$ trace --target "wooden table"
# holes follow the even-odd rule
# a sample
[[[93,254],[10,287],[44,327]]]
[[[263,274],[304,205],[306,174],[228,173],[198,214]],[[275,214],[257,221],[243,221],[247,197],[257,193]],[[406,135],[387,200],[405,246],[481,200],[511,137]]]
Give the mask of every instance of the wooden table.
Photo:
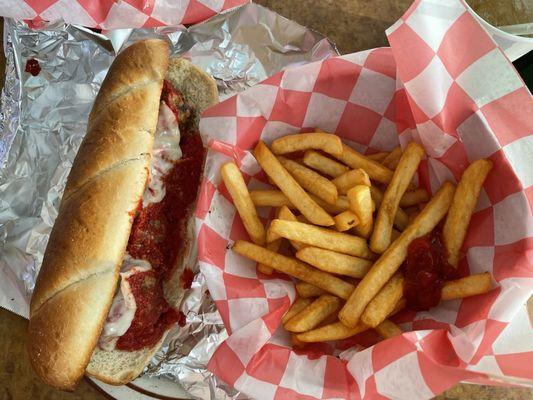
[[[412,2],[411,0],[290,0],[257,0],[256,2],[266,6],[285,16],[324,34],[336,43],[342,54],[387,45],[384,30],[398,19]],[[43,384],[31,369],[26,352],[26,336],[27,320],[0,308],[0,396],[0,400],[100,400],[108,398],[84,379],[73,393],[67,393],[52,389]],[[476,11],[495,25],[505,25],[529,22],[533,21],[533,4],[525,5],[531,0],[470,0],[469,2]],[[436,399],[489,400],[520,400],[533,399],[533,390],[529,389],[480,386],[460,384],[441,395]],[[0,65],[3,71],[3,56]]]

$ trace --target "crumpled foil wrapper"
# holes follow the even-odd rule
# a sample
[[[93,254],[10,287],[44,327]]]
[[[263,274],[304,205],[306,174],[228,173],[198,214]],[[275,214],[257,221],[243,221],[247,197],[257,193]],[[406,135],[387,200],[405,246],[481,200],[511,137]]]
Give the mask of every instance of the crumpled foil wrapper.
[[[110,32],[104,35],[76,25],[55,24],[39,31],[30,30],[23,22],[5,20],[4,46],[6,57],[6,79],[1,98],[0,127],[0,305],[27,318],[29,312],[29,301],[70,168],[86,129],[86,122],[91,106],[109,67],[118,52],[131,43],[147,37],[165,37],[171,42],[172,54],[188,57],[216,79],[222,100],[255,84],[286,67],[315,61],[338,55],[335,46],[325,37],[256,4],[248,4],[191,27],[163,27],[149,30],[123,29]],[[216,347],[228,336],[214,304],[208,294],[204,277],[198,272],[182,304],[182,310],[187,316],[186,326],[172,330],[164,345],[145,370],[145,375],[168,378],[180,384],[193,397],[207,399],[238,398],[239,394],[216,379],[205,367]],[[42,69],[36,77],[24,71],[27,59],[37,59]],[[194,251],[190,265],[197,265]]]

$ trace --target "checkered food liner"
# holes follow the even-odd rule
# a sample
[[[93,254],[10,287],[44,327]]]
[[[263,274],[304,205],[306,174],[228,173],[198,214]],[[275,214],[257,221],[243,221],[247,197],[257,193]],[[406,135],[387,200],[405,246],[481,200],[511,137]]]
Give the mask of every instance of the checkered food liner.
[[[290,68],[206,111],[201,122],[201,130],[210,147],[196,218],[200,266],[230,336],[210,359],[209,370],[247,396],[258,399],[373,399],[377,398],[428,399],[460,381],[530,383],[533,379],[533,344],[524,304],[533,292],[533,273],[531,254],[533,231],[532,203],[533,199],[533,103],[530,92],[500,48],[460,0],[437,1],[417,1],[387,32],[391,48],[380,48]],[[292,282],[282,275],[265,276],[257,272],[254,263],[229,250],[233,241],[248,237],[220,177],[219,167],[231,158],[238,163],[251,188],[268,188],[268,183],[250,152],[260,138],[268,143],[279,136],[317,127],[335,133],[362,153],[386,150],[413,140],[423,144],[428,154],[418,170],[419,183],[433,193],[446,180],[457,182],[467,164],[482,157],[492,160],[494,167],[486,180],[466,238],[461,266],[473,274],[489,270],[494,278],[494,290],[476,297],[445,302],[426,312],[404,312],[393,318],[406,333],[380,343],[371,331],[341,342],[312,345],[304,350],[292,349],[288,335],[280,325],[280,319],[296,296]],[[265,221],[271,217],[269,210],[260,210]]]
[[[223,11],[250,2],[247,0],[96,0],[0,0],[0,15],[20,20],[26,20],[31,27],[42,28],[50,23],[61,22],[106,30],[125,28],[152,28],[162,26],[172,26],[197,23]]]

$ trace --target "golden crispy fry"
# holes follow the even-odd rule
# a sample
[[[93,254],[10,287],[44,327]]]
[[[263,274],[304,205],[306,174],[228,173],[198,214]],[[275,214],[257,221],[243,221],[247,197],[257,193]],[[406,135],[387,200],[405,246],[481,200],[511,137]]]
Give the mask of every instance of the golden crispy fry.
[[[339,298],[329,294],[324,294],[317,299],[310,305],[287,321],[284,325],[285,329],[290,332],[304,332],[316,327],[329,316],[337,311],[341,305],[341,301]]]
[[[350,209],[356,214],[359,219],[359,223],[355,228],[356,233],[364,238],[368,238],[372,232],[373,224],[373,220],[372,216],[373,212],[373,203],[369,186],[361,185],[357,185],[350,189],[347,195],[350,205]]]
[[[377,253],[383,253],[390,244],[393,221],[399,207],[399,202],[418,167],[421,160],[425,153],[424,149],[417,142],[410,142],[402,156],[393,177],[385,192],[379,208],[373,232],[370,241],[370,246],[373,251]]]
[[[370,155],[366,155],[367,158],[380,163],[391,153],[389,152],[378,152]]]
[[[410,191],[406,191],[402,197],[399,204],[402,207],[408,207],[412,206],[429,201],[429,195],[425,189],[418,189]]]
[[[321,342],[346,339],[370,328],[361,323],[351,329],[347,327],[340,322],[336,322],[331,324],[324,326],[302,333],[295,335],[295,336],[299,341],[308,343],[315,342]]]
[[[396,240],[401,234],[402,233],[397,230],[393,228],[391,236],[392,241]]]
[[[253,202],[256,207],[264,207],[262,206],[271,207],[277,207],[286,206],[290,208],[295,209],[296,208],[285,195],[282,191],[278,190],[253,190],[249,192]]]
[[[338,196],[338,191],[334,184],[326,178],[314,171],[291,160],[281,156],[277,156],[281,163],[294,178],[304,189],[310,193],[312,193],[326,202],[332,204],[336,203]]]
[[[281,245],[282,239],[280,238],[278,239],[267,243],[265,247],[269,250],[276,252],[278,252],[279,249]],[[273,273],[273,269],[270,267],[264,264],[258,263],[257,268],[258,271],[267,275],[271,275]]]
[[[371,258],[374,256],[369,250],[365,240],[361,238],[344,233],[331,230],[299,222],[284,221],[279,219],[272,220],[269,230],[281,236],[290,240],[295,240],[310,245],[364,258]]]
[[[298,297],[291,306],[283,316],[281,320],[282,324],[284,324],[294,316],[300,312],[312,303],[313,300],[309,298],[304,298]]]
[[[404,279],[401,273],[396,273],[385,285],[370,302],[364,311],[361,317],[361,322],[371,327],[376,327],[387,318],[395,308],[396,305],[403,296]]]
[[[455,267],[458,265],[460,249],[463,243],[470,221],[473,212],[476,206],[480,191],[485,180],[492,167],[492,161],[481,159],[474,162],[465,170],[457,187],[452,204],[443,228],[443,241],[448,252],[448,262]]]
[[[369,303],[398,269],[407,256],[407,249],[409,245],[413,240],[430,232],[439,222],[447,212],[452,200],[454,191],[454,185],[448,182],[445,182],[421,213],[389,247],[374,264],[370,270],[358,285],[339,314],[339,320],[348,327],[356,327],[363,312]]]
[[[288,207],[282,206],[279,210],[277,216],[278,219],[286,220],[291,221],[298,221],[298,217],[295,217]],[[266,239],[267,243],[277,240],[281,239],[281,237],[275,233],[270,229],[268,229],[266,235]],[[297,250],[305,246],[303,244],[296,241],[290,241],[291,245]]]
[[[350,189],[357,185],[362,185],[371,186],[370,178],[366,172],[362,169],[358,168],[349,171],[339,176],[331,181],[336,187],[341,194],[346,194],[348,191]]]
[[[379,335],[383,338],[386,339],[399,335],[401,335],[403,332],[400,327],[393,322],[387,319],[384,320],[384,321],[374,328]]]
[[[309,221],[316,225],[329,226],[334,225],[333,218],[313,200],[309,196],[304,190],[281,164],[262,141],[259,141],[254,150],[254,154],[258,162],[265,172],[275,183],[287,197]]]
[[[294,348],[296,348],[300,349],[305,347],[306,343],[301,341],[297,339],[296,334],[291,334],[291,343]]]
[[[348,146],[343,144],[343,153],[337,158],[345,164],[349,166],[353,169],[361,168],[368,174],[371,179],[383,183],[388,184],[392,178],[393,172],[387,168],[375,161],[367,158]]]
[[[295,286],[296,290],[298,294],[301,298],[306,298],[317,297],[328,292],[318,287],[308,283],[304,282],[298,282]]]
[[[336,274],[348,276],[356,278],[362,278],[368,271],[372,265],[371,261],[356,257],[320,248],[310,246],[300,249],[296,254],[297,258],[324,271]]]
[[[323,174],[334,178],[339,176],[348,171],[350,171],[348,167],[319,153],[319,152],[313,150],[309,150],[305,152],[303,159],[303,163],[309,167]]]
[[[265,229],[257,214],[257,212],[253,203],[242,175],[235,163],[229,162],[222,166],[221,171],[222,178],[232,198],[236,208],[243,222],[244,226],[250,237],[254,242],[261,245],[265,243]]]
[[[232,248],[238,254],[269,266],[280,272],[293,276],[305,282],[310,283],[327,291],[343,299],[347,299],[353,290],[354,286],[332,275],[314,268],[300,261],[293,258],[284,256],[247,241],[237,240]]]
[[[442,288],[441,297],[442,300],[449,300],[463,298],[485,293],[489,291],[492,285],[491,280],[492,282],[491,274],[488,272],[472,275],[459,279],[446,282]]]
[[[336,214],[340,213],[349,209],[349,205],[348,200],[346,196],[339,196],[335,204],[331,204],[327,203],[313,194],[310,194],[310,197],[325,210],[329,213]]]
[[[397,166],[402,155],[402,150],[400,146],[396,146],[389,154],[381,163],[384,166],[392,170],[396,169]]]
[[[335,223],[335,227],[337,231],[342,232],[346,231],[354,227],[359,224],[359,220],[355,213],[349,210],[348,210],[334,216]]]
[[[395,227],[402,231],[406,228],[409,223],[409,218],[407,214],[399,207],[395,215],[393,223]],[[377,208],[379,208],[381,204],[383,198],[383,194],[375,185],[370,187],[372,198]]]
[[[300,134],[288,135],[277,139],[273,141],[271,147],[273,153],[277,155],[312,149],[318,149],[335,156],[338,156],[342,154],[342,143],[339,137],[335,135],[327,133],[304,133]]]

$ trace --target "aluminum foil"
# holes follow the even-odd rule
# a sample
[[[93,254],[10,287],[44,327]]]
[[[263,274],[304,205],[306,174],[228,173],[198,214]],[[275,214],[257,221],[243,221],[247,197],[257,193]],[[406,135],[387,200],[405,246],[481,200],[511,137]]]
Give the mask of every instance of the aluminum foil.
[[[323,36],[255,4],[249,4],[190,27],[166,27],[148,30],[123,29],[101,34],[79,26],[60,24],[47,26],[45,30],[33,31],[23,23],[5,19],[4,47],[6,55],[6,78],[1,100],[0,123],[0,305],[27,318],[29,311],[29,301],[71,165],[85,132],[88,114],[103,79],[116,54],[129,44],[146,37],[164,37],[170,41],[173,54],[188,57],[216,79],[222,99],[241,91],[286,67],[324,59],[338,54],[335,46]],[[184,298],[181,309],[187,316],[187,326],[172,331],[163,347],[146,369],[145,375],[164,377],[180,383],[191,396],[204,399],[236,398],[240,395],[206,371],[206,364],[216,348],[227,336],[218,312],[208,294],[204,277],[197,272],[191,289]],[[42,69],[36,77],[24,71],[27,59],[37,59]]]

